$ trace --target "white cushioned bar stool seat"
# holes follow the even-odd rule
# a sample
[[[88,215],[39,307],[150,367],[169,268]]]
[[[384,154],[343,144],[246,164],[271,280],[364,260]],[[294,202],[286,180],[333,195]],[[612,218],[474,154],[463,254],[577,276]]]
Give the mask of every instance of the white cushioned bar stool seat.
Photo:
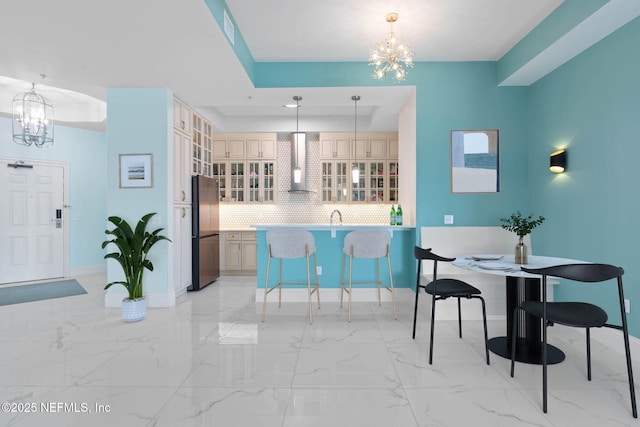
[[[363,230],[357,230],[349,233],[345,236],[343,250],[343,257],[341,281],[341,287],[340,306],[342,307],[344,293],[348,293],[348,321],[351,321],[351,313],[352,289],[353,285],[364,285],[373,284],[377,285],[378,305],[381,306],[381,288],[384,288],[391,292],[393,308],[394,319],[397,319],[397,314],[394,287],[390,257],[390,249],[391,233],[385,229],[367,229]],[[353,281],[353,260],[358,258],[363,259],[375,259],[376,271],[376,281]],[[380,279],[379,258],[386,258],[388,267],[389,277],[389,284],[385,285]],[[349,277],[347,282],[345,279],[345,271],[347,267],[347,258],[349,259],[348,266]],[[348,282],[348,289],[346,288]]]
[[[312,294],[316,293],[319,310],[320,306],[319,286],[316,269],[316,251],[314,238],[312,234],[306,230],[290,229],[267,230],[266,236],[268,251],[268,255],[262,318],[264,322],[267,302],[267,296],[272,290],[278,289],[278,307],[281,307],[282,297],[282,286],[307,286],[308,292],[309,318],[309,322],[313,323],[312,308]],[[306,283],[298,282],[283,282],[282,275],[283,259],[295,259],[298,258],[306,258],[307,279]],[[269,285],[269,278],[271,259],[276,257],[279,262],[279,272],[278,281],[272,286]],[[313,271],[314,278],[314,282],[311,281],[311,271]],[[313,260],[313,269],[311,269],[310,262],[311,257]]]

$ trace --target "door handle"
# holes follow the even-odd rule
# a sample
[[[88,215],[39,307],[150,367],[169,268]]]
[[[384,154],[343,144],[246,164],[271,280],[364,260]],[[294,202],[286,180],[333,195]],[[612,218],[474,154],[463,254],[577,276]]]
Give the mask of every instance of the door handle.
[[[62,209],[56,209],[56,213],[55,224],[56,228],[61,228],[62,226]]]

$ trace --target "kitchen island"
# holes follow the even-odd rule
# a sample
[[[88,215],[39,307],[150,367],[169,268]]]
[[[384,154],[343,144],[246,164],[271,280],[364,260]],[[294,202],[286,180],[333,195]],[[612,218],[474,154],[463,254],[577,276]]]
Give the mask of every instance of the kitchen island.
[[[320,224],[259,224],[250,226],[257,231],[257,282],[256,301],[263,301],[267,262],[267,254],[266,231],[273,229],[303,229],[312,233],[315,238],[317,266],[321,273],[318,278],[321,289],[321,301],[339,301],[344,237],[351,231],[365,229],[387,229],[392,233],[390,254],[395,288],[415,288],[416,263],[413,251],[416,240],[415,226],[409,225],[402,226],[349,224],[338,225]],[[283,262],[283,279],[288,282],[306,282],[306,265],[304,259],[294,259]],[[354,263],[353,281],[375,280],[375,260],[361,259]],[[283,288],[283,301],[307,301],[307,289],[295,288]],[[370,289],[359,289],[353,293],[353,301],[378,301],[374,285],[370,285]],[[388,282],[387,262],[381,259],[380,266],[380,275],[384,283]],[[272,264],[271,281],[277,280],[277,266]],[[389,293],[383,291],[383,297],[390,298]]]

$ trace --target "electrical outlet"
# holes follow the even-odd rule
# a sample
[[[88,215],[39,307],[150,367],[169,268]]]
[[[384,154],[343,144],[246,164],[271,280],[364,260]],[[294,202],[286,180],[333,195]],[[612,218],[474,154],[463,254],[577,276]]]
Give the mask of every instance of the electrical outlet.
[[[316,266],[316,271],[317,275],[322,275],[322,266]]]
[[[454,222],[454,216],[449,214],[448,215],[444,215],[444,224],[453,224]]]
[[[625,311],[628,315],[630,312],[630,301],[629,299],[625,299],[624,302],[625,307]]]

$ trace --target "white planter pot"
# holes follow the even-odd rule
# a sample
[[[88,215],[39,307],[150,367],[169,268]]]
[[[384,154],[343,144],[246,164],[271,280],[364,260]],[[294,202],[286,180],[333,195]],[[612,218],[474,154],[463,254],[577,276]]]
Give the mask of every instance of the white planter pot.
[[[146,297],[143,297],[132,300],[128,298],[123,299],[122,304],[122,319],[126,322],[136,322],[144,319],[146,314],[147,306],[147,302]]]

